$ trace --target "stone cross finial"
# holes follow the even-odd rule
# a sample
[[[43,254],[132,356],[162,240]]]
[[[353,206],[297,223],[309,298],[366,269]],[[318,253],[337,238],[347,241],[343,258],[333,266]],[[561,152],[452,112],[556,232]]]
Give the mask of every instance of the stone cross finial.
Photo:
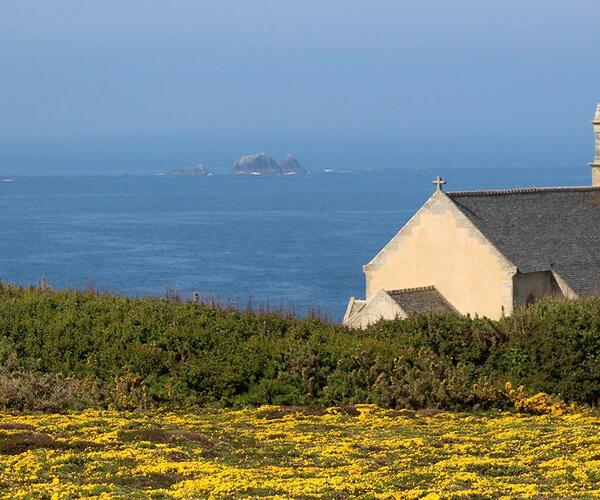
[[[438,175],[434,181],[433,182],[435,185],[436,183],[436,191],[443,191],[443,185],[447,183],[445,182],[448,182]]]

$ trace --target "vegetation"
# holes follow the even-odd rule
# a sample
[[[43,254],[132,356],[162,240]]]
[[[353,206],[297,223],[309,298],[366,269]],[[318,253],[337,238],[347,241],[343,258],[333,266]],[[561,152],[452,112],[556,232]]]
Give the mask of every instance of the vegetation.
[[[310,316],[302,320],[282,313],[242,311],[176,299],[138,299],[87,292],[53,291],[46,286],[25,289],[0,283],[0,425],[0,496],[11,498],[70,498],[88,496],[107,498],[290,497],[507,498],[593,497],[600,487],[600,419],[580,405],[598,406],[600,389],[600,298],[575,301],[544,301],[500,321],[447,315],[425,315],[380,323],[364,331],[356,331]]]
[[[158,406],[175,408],[193,405],[220,407],[269,404],[323,407],[353,404],[375,404],[388,408],[440,408],[453,410],[515,407],[515,391],[521,390],[524,396],[545,392],[541,397],[560,405],[560,400],[596,406],[600,397],[600,298],[572,301],[544,301],[500,321],[447,315],[427,315],[380,323],[364,331],[355,331],[311,317],[299,319],[281,313],[240,311],[212,305],[153,298],[136,299],[88,292],[52,291],[44,287],[26,289],[0,284],[0,406],[5,409],[58,411],[89,408],[142,409]]]
[[[3,498],[256,498],[406,498],[596,498],[600,484],[600,419],[585,414],[533,416],[495,412],[485,416],[430,411],[384,410],[369,404],[316,410],[280,407],[234,410],[214,410],[141,413],[90,410],[71,414],[0,415],[0,484]]]

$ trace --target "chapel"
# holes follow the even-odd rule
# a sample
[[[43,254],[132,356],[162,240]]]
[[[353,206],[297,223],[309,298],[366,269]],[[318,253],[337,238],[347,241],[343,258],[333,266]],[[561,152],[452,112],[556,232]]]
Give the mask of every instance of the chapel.
[[[530,305],[546,295],[569,298],[600,295],[600,104],[598,104],[593,124],[595,139],[595,157],[591,165],[592,181],[590,186],[532,188],[472,191],[444,191],[445,181],[438,176],[434,193],[381,251],[363,268],[366,278],[366,296],[364,300],[351,297],[343,322],[350,327],[363,328],[382,319],[392,319],[420,312],[455,312],[498,319],[504,315],[510,315],[516,306]]]

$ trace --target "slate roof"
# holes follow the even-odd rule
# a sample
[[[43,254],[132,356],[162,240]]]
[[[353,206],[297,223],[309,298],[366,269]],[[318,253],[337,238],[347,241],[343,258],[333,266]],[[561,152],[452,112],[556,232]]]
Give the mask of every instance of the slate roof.
[[[426,287],[413,288],[397,290],[387,290],[386,292],[407,314],[427,312],[457,312],[437,290],[434,286],[428,286]]]
[[[477,228],[523,273],[542,271],[556,271],[579,296],[600,294],[600,187],[587,187],[537,188],[492,191],[446,192],[449,197]]]

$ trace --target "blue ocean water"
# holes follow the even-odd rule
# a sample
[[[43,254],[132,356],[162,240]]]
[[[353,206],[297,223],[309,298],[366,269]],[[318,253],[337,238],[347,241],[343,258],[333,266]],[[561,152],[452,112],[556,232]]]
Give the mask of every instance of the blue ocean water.
[[[237,176],[185,177],[129,176],[15,177],[12,182],[0,182],[0,278],[5,282],[34,285],[44,274],[54,288],[83,288],[91,284],[96,289],[133,295],[164,295],[169,290],[177,290],[186,298],[196,290],[203,296],[242,307],[264,305],[274,308],[295,309],[299,315],[314,307],[334,320],[341,320],[348,298],[365,294],[361,266],[369,261],[432,193],[436,169],[407,169],[370,175],[350,174],[322,174],[276,177]],[[542,168],[520,167],[492,168],[488,166],[441,171],[448,180],[447,190],[515,187],[520,186],[589,184],[587,167]]]

